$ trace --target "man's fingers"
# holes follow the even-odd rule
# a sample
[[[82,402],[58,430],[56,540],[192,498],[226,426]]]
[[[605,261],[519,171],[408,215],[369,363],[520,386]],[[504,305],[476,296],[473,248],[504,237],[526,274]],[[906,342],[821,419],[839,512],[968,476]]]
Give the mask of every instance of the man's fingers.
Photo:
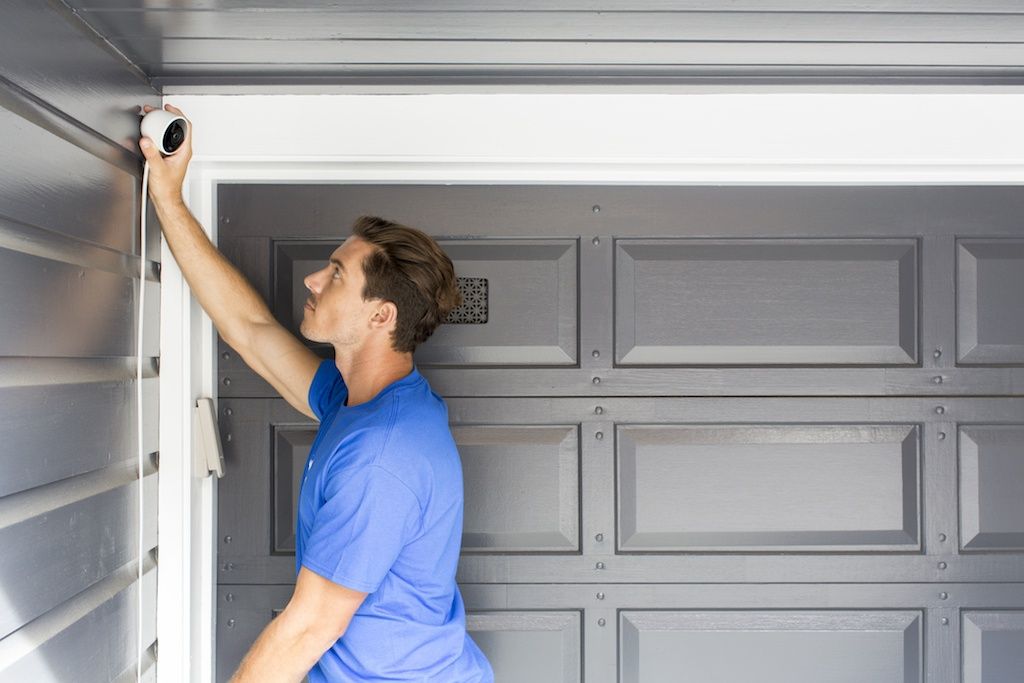
[[[140,148],[145,158],[152,164],[161,162],[160,152],[148,137],[144,137],[139,141]]]

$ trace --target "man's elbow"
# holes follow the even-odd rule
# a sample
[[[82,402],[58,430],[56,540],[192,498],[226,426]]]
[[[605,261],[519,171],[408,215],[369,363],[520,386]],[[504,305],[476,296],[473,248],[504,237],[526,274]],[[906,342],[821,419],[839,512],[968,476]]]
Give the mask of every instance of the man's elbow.
[[[350,618],[340,619],[333,615],[329,616],[323,614],[294,611],[290,615],[287,609],[277,617],[286,619],[285,627],[290,632],[297,645],[302,651],[315,653],[317,659],[338,640],[344,635],[350,622]]]

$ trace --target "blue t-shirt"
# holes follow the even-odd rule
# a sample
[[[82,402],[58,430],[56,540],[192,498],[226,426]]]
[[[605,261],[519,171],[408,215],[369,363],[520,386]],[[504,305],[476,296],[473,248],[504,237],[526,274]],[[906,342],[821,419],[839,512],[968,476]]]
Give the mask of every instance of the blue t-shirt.
[[[413,681],[446,683],[493,682],[493,671],[485,656],[466,631],[464,603],[455,580],[463,521],[463,489],[461,461],[449,428],[447,407],[414,365],[412,372],[387,386],[368,402],[347,407],[347,388],[333,359],[322,361],[309,388],[308,402],[321,424],[310,451],[300,488],[296,537],[296,573],[302,566],[336,583],[369,594],[354,615],[344,635],[329,648],[308,674],[311,683],[350,681]]]

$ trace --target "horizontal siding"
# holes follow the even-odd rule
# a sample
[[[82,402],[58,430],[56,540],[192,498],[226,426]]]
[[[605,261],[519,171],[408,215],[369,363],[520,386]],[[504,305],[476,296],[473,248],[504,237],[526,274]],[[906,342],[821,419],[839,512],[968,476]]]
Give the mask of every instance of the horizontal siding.
[[[527,40],[421,41],[385,40],[340,41],[322,40],[289,40],[154,39],[149,37],[132,40],[132,54],[142,66],[155,75],[183,72],[182,68],[171,69],[172,65],[221,63],[220,76],[233,75],[229,64],[305,64],[311,70],[344,72],[350,65],[430,65],[435,71],[447,65],[477,65],[499,70],[502,65],[549,67],[556,65],[666,65],[704,67],[717,65],[804,66],[932,66],[1003,67],[1019,65],[1024,59],[1024,46],[1012,43],[969,44],[948,42],[871,44],[814,42],[790,43],[767,40],[743,42],[711,42],[583,41],[571,42]]]
[[[126,11],[82,12],[83,18],[119,47],[130,46],[133,38],[223,38],[257,40],[473,40],[640,41],[698,42],[703,41],[759,41],[768,38],[775,42],[991,42],[1020,41],[1024,36],[1024,14],[951,14],[807,12],[725,12],[547,11],[541,12],[510,11],[312,12],[304,6],[272,12],[193,11],[153,12]]]
[[[0,583],[4,588],[10,608],[0,613],[0,635],[6,636],[19,627],[64,602],[120,567],[135,562],[138,542],[138,484],[134,462],[117,465],[81,484],[89,490],[111,484],[117,486],[65,505],[56,496],[69,496],[68,487],[60,487],[46,502],[56,507],[0,529],[0,544],[7,548],[19,548],[21,552],[4,554],[0,559]],[[156,543],[156,518],[144,519],[148,528],[143,547],[152,548]],[[157,476],[147,476],[143,486],[146,499],[157,500]]]
[[[123,226],[132,226],[136,212],[135,190],[142,185],[131,174],[87,152],[25,118],[6,109],[0,109],[0,127],[6,138],[4,169],[0,171],[0,209],[6,218],[47,229],[63,235],[131,254],[135,252],[135,232]]]
[[[0,497],[136,459],[137,444],[134,376],[119,381],[43,384],[0,388],[0,471],[5,475],[0,481]],[[157,451],[158,379],[144,379],[145,443],[151,444],[146,452]]]
[[[133,356],[135,352],[135,335],[137,312],[137,279],[116,276],[104,271],[85,269],[0,248],[0,310],[4,311],[6,324],[0,330],[0,354],[8,356]],[[144,340],[146,356],[158,355],[159,292],[157,284],[146,282],[148,328],[153,332]]]
[[[824,3],[807,0],[716,2],[710,0],[583,3],[577,0],[550,3],[533,0],[481,4],[450,0],[425,6],[410,2],[301,2],[213,0],[187,4],[133,0],[72,0],[80,17],[148,74],[156,85],[194,86],[264,84],[343,84],[382,85],[559,83],[574,84],[748,82],[877,82],[882,77],[908,83],[1019,83],[1023,76],[1021,44],[1024,33],[1024,5],[1007,0],[982,3],[866,0]]]
[[[5,0],[0,16],[0,78],[17,85],[57,110],[73,125],[87,127],[110,142],[141,157],[135,144],[138,137],[136,107],[145,103],[160,107],[159,93],[140,70],[94,33],[63,4],[57,0]]]
[[[61,3],[14,0],[0,9],[0,139],[7,154],[0,172],[0,362],[0,548],[0,680],[63,681],[135,680],[139,628],[147,645],[155,641],[159,377],[159,225],[150,222],[146,255],[140,254],[139,223],[142,165],[138,147],[138,104],[161,105],[148,79]],[[139,292],[147,298],[143,362],[145,478],[141,480],[137,462],[136,337]],[[155,649],[149,649],[142,666],[152,678]],[[141,587],[137,581],[140,565],[146,572]],[[146,502],[140,521],[139,490]],[[146,277],[139,281],[139,268],[145,262]]]
[[[0,642],[0,680],[30,681],[34,683],[101,682],[116,680],[136,680],[136,651],[134,634],[138,625],[137,603],[139,599],[137,563],[132,562],[109,575],[103,580]],[[146,556],[143,566],[143,594],[156,594],[156,573],[153,558]],[[144,612],[142,628],[148,642],[155,641],[156,623],[154,611]],[[152,664],[153,649],[152,645],[144,656],[143,681],[154,671]]]
[[[552,11],[620,11],[759,12],[814,11],[826,13],[839,12],[872,13],[876,12],[991,13],[1024,13],[1024,7],[1016,0],[861,0],[829,0],[827,4],[820,0],[731,0],[727,3],[713,0],[492,0],[486,3],[486,10],[478,0],[435,0],[429,4],[432,11],[516,11],[527,10]],[[307,11],[368,11],[397,12],[423,10],[423,4],[413,0],[305,0],[301,6]],[[259,11],[290,11],[296,4],[288,0],[190,0],[187,9]],[[83,10],[114,10],[121,9],[182,11],[181,0],[75,0],[69,4]]]

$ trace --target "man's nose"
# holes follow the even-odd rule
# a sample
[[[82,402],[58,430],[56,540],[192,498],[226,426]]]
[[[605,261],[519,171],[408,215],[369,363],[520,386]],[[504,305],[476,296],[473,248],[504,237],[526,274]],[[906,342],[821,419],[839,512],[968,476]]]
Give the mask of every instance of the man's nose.
[[[313,293],[317,293],[320,287],[318,275],[323,272],[322,270],[320,271],[315,271],[311,273],[304,278],[304,286]]]

